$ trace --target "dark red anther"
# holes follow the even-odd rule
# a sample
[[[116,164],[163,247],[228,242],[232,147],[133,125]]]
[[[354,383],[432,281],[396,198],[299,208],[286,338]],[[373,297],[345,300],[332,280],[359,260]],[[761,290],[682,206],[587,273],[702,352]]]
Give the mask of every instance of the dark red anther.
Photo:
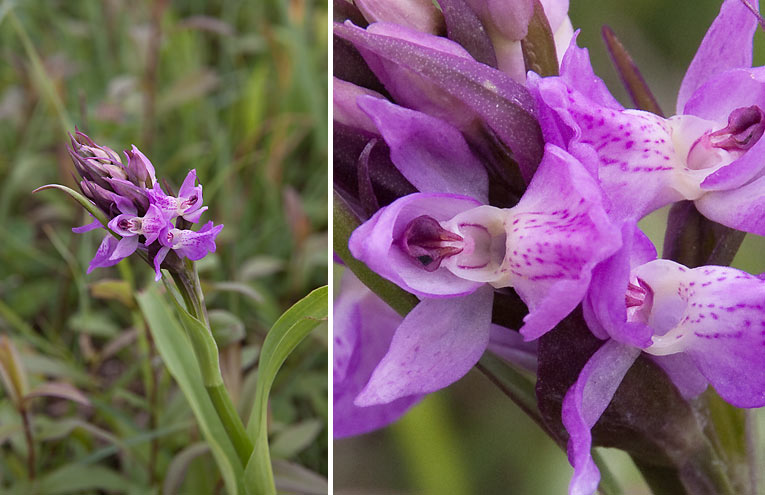
[[[441,227],[438,221],[431,217],[423,215],[412,220],[407,227],[402,238],[402,247],[410,256],[417,259],[426,271],[434,271],[439,268],[443,259],[461,253],[463,248],[453,244],[463,241],[462,237]]]
[[[728,125],[724,128],[710,134],[711,142],[712,146],[730,151],[738,150],[743,151],[747,150],[754,146],[762,136],[765,131],[765,114],[756,104],[749,107],[741,107],[731,112],[728,119]]]

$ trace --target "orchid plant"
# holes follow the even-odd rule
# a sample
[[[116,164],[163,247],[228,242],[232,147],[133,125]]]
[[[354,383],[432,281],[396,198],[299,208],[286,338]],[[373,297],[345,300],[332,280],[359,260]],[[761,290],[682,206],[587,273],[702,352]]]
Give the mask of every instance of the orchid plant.
[[[755,1],[725,0],[681,82],[675,115],[665,118],[630,56],[608,28],[604,30],[607,45],[637,108],[624,108],[597,76],[567,17],[568,1],[439,0],[435,2],[336,2],[334,88],[335,252],[348,271],[334,306],[334,436],[356,435],[387,426],[426,395],[456,382],[477,364],[497,382],[508,379],[520,386],[502,387],[567,453],[574,471],[569,494],[621,493],[600,481],[604,467],[592,453],[595,445],[623,448],[631,456],[655,494],[757,494],[756,440],[743,423],[734,427],[748,435],[750,450],[742,456],[726,447],[716,411],[765,407],[765,278],[729,267],[745,233],[765,235],[764,101],[762,68],[752,68],[752,38],[761,20]],[[654,210],[672,204],[662,257],[636,223]],[[520,396],[530,379],[535,381],[535,396]]]
[[[243,421],[224,382],[219,359],[219,350],[207,312],[203,287],[198,276],[195,262],[216,251],[216,238],[224,226],[210,221],[195,230],[194,226],[209,207],[203,205],[203,190],[194,170],[189,171],[176,194],[166,180],[158,181],[154,166],[136,146],[124,151],[125,161],[109,147],[98,145],[84,133],[77,131],[70,139],[69,153],[79,179],[79,192],[62,185],[52,184],[40,187],[36,191],[54,188],[65,191],[82,205],[94,220],[86,225],[72,229],[76,234],[103,228],[105,234],[86,272],[112,266],[132,255],[138,255],[154,270],[154,282],[163,281],[165,293],[151,286],[135,294],[158,351],[189,402],[220,470],[229,495],[276,494],[276,487],[268,446],[268,397],[275,375],[289,354],[314,328],[327,319],[327,287],[316,289],[289,309],[276,321],[261,348],[258,387],[247,424]]]

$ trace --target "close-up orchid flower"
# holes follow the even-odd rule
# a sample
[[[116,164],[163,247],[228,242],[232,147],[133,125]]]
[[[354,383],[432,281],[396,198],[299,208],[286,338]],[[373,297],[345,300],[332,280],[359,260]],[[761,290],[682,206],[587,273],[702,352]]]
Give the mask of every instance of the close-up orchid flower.
[[[757,494],[762,490],[757,408],[765,406],[765,286],[753,245],[764,234],[765,108],[759,67],[753,67],[753,36],[763,22],[756,1],[726,0],[709,7],[719,10],[698,47],[684,76],[679,74],[675,116],[665,117],[657,99],[635,61],[610,27],[602,28],[606,49],[636,109],[616,99],[585,44],[602,11],[563,2],[528,0],[439,0],[435,3],[335,1],[333,88],[334,247],[340,291],[336,292],[333,332],[335,487],[340,492],[400,490],[383,479],[397,470],[391,451],[415,464],[406,468],[411,493],[566,493],[573,495],[652,493],[656,495]],[[515,423],[525,416],[541,436],[522,448],[533,462],[488,440],[493,436],[530,438]],[[563,483],[533,474],[546,463],[568,473]],[[425,476],[421,456],[426,456],[439,478]],[[491,386],[511,401],[492,401]],[[596,447],[613,447],[625,453],[620,457]],[[546,444],[559,449],[556,455],[544,454]]]

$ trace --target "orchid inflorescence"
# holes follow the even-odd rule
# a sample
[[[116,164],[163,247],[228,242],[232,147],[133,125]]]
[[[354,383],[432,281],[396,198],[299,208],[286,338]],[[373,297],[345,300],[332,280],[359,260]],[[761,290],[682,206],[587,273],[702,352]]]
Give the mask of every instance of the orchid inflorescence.
[[[124,151],[127,160],[124,164],[118,154],[108,147],[96,144],[84,133],[78,131],[71,138],[69,153],[80,178],[79,187],[85,197],[107,216],[107,225],[98,219],[84,226],[72,229],[76,234],[104,227],[108,231],[88,267],[88,273],[99,267],[113,266],[138,250],[153,266],[156,273],[155,280],[160,280],[162,263],[170,257],[175,260],[183,259],[198,260],[216,250],[215,239],[224,225],[215,225],[210,221],[196,231],[190,228],[208,208],[203,206],[202,185],[196,185],[196,170],[189,171],[176,196],[171,193],[167,185],[164,190],[156,179],[154,166],[136,146]]]
[[[334,434],[339,437],[360,434],[389,424],[426,394],[454,383],[474,367],[487,349],[528,370],[548,373],[550,343],[565,336],[559,325],[578,316],[589,350],[577,350],[578,340],[557,347],[587,354],[575,371],[559,379],[566,384],[565,397],[557,396],[557,418],[550,419],[549,430],[562,423],[574,472],[570,494],[595,494],[600,476],[591,455],[592,431],[637,360],[660,369],[680,401],[693,401],[710,386],[729,404],[742,408],[765,407],[765,279],[731,267],[661,258],[636,222],[661,207],[685,200],[724,236],[735,230],[765,236],[765,68],[752,66],[752,39],[759,22],[755,2],[725,0],[681,83],[675,116],[668,118],[646,110],[624,109],[595,74],[586,49],[578,47],[564,1],[439,0],[440,10],[429,2],[399,4],[398,8],[346,7],[345,22],[335,24],[335,189],[342,204],[362,222],[347,242],[351,255],[378,274],[420,300],[404,317],[396,313],[349,274],[336,304],[334,331]],[[541,7],[548,19],[548,43],[558,46],[557,74],[543,73],[533,62],[534,51],[522,48]],[[527,311],[515,332],[497,323],[515,294]],[[687,489],[693,485],[686,462],[692,456],[675,445],[668,457]],[[538,381],[539,404],[556,401]],[[685,228],[677,222],[668,228],[668,239],[684,242],[670,230]],[[623,422],[635,421],[643,412],[635,409]],[[711,260],[730,264],[731,256]]]

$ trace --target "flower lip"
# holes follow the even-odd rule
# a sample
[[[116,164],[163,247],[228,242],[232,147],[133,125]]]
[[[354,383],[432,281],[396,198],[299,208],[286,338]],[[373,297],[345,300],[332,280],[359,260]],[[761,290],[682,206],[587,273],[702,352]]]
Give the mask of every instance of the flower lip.
[[[710,134],[710,140],[713,147],[721,148],[727,151],[745,151],[751,148],[762,136],[765,131],[765,115],[758,105],[753,105],[748,107],[743,107],[733,110],[729,116],[727,126]]]
[[[412,220],[406,228],[401,239],[402,249],[411,257],[420,262],[425,270],[431,272],[439,268],[444,259],[453,256],[462,252],[463,238],[459,235],[442,228],[439,222],[431,216],[423,215]]]

